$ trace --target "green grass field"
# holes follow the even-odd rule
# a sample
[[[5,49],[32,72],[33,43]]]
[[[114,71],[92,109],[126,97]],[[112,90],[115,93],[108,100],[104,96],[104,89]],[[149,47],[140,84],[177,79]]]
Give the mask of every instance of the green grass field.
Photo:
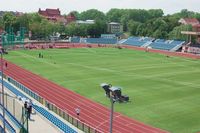
[[[166,56],[154,53],[149,53],[125,49],[103,48],[96,49],[92,48],[85,48],[81,49],[60,49],[38,50],[24,51],[26,50],[15,51],[11,51],[8,55],[4,55],[6,59],[42,76],[93,100],[106,106],[110,105],[109,99],[105,97],[103,89],[101,89],[100,84],[104,82],[109,83],[115,86],[119,86],[123,87],[122,93],[129,95],[131,102],[122,104],[115,104],[115,111],[120,112],[128,116],[153,126],[167,130],[174,133],[194,133],[200,130],[200,60],[196,60],[174,57],[167,58]],[[44,55],[43,59],[38,57],[39,51]]]

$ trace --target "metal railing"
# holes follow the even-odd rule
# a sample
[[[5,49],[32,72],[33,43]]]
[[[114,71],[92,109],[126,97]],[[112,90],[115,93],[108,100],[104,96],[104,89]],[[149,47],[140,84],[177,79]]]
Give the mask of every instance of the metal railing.
[[[60,108],[53,103],[50,102],[45,99],[38,94],[34,92],[20,83],[10,77],[7,77],[5,76],[6,79],[15,86],[19,88],[22,91],[42,104],[46,107],[51,111],[55,113],[62,118],[76,127],[81,130],[87,133],[104,133],[101,130],[97,129],[75,117],[69,114],[67,111]]]
[[[26,113],[27,114],[26,112],[25,114],[25,108],[24,110],[23,104],[21,104],[17,97],[11,95],[7,93],[4,93],[5,107],[4,105],[5,109],[5,112],[6,118],[10,120],[11,121],[15,124],[15,129],[21,133],[27,133],[28,131],[28,121]],[[0,93],[1,98],[2,97],[2,93]],[[1,104],[1,108],[3,108],[2,106]]]

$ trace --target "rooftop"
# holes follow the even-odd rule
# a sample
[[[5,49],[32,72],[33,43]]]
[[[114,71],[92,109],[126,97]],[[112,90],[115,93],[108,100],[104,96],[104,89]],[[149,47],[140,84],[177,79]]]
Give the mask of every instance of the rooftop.
[[[44,16],[61,16],[59,8],[55,9],[54,9],[47,8],[46,10],[41,10],[40,7],[38,13]]]
[[[185,24],[190,24],[194,26],[200,24],[198,20],[199,19],[193,18],[183,18],[179,20],[180,23]]]
[[[121,24],[116,22],[111,22],[108,24],[116,25]]]

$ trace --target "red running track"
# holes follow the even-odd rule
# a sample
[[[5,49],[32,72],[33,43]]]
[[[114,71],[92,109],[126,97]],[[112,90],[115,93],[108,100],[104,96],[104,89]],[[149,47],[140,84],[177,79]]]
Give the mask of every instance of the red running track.
[[[58,85],[50,81],[20,67],[10,62],[8,62],[8,67],[5,71],[5,74],[10,77],[11,77],[28,88],[37,93],[45,99],[50,102],[56,105],[61,109],[64,110],[74,117],[76,116],[75,112],[75,108],[79,107],[81,111],[80,119],[84,122],[99,130],[103,132],[109,132],[109,118],[110,110],[107,108],[82,96],[69,90]],[[119,113],[114,113],[113,132],[114,133],[167,133],[167,131],[162,130],[145,124],[141,122],[129,118]]]

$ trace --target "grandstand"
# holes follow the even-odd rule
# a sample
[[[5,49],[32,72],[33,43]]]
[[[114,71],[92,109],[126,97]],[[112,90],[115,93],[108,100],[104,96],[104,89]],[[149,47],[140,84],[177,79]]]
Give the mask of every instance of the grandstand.
[[[170,40],[158,39],[156,40],[149,45],[151,48],[156,49],[162,50],[175,51],[179,49],[184,43],[184,41],[180,41]]]
[[[159,39],[154,40],[153,38],[147,37],[131,37],[126,40],[122,41],[121,44],[132,45],[132,46],[143,47],[150,47],[154,49],[164,50],[171,51],[175,51],[179,49],[184,43],[184,41],[169,40]]]
[[[147,43],[152,41],[153,39],[154,38],[144,37],[130,37],[125,41],[121,43],[124,44],[135,46],[141,47]]]
[[[70,40],[70,42],[75,43],[79,43],[96,44],[114,44],[129,45],[139,47],[149,47],[153,49],[164,50],[170,51],[174,52],[181,48],[185,42],[183,41],[174,40],[156,39],[149,37],[130,37],[127,39],[123,39],[118,41],[114,34],[104,34],[100,37],[102,38],[86,38],[72,37]]]

